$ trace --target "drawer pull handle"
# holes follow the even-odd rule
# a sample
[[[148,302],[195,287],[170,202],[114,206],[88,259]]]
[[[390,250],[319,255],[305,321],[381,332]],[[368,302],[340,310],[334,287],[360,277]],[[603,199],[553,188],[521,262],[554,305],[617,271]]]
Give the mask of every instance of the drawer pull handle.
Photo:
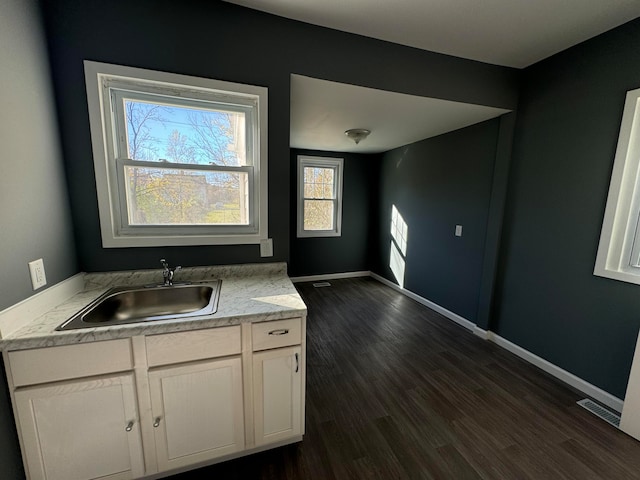
[[[289,330],[287,329],[277,329],[269,332],[268,331],[268,335],[284,335],[289,333]]]
[[[296,374],[299,370],[299,354],[297,353],[295,353],[296,368],[295,370]]]
[[[125,428],[125,431],[128,432],[132,431],[133,425],[134,425],[134,421],[130,421]]]
[[[161,417],[156,417],[155,422],[154,420],[153,427],[155,428],[159,427],[160,423]]]

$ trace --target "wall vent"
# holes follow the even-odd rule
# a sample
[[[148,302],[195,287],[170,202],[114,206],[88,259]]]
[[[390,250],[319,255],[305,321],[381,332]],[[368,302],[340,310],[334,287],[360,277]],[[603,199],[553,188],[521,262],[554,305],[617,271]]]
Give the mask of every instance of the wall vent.
[[[601,406],[593,401],[589,399],[582,399],[576,403],[589,411],[595,415],[606,421],[617,428],[619,428],[620,422],[620,416],[617,414]]]
[[[317,288],[322,287],[329,287],[332,285],[328,282],[315,282],[317,283],[313,283],[313,287]]]

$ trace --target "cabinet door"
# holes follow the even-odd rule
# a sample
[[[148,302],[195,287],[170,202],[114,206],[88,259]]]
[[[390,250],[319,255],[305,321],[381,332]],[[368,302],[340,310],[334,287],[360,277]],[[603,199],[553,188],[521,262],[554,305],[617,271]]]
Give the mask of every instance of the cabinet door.
[[[188,465],[239,451],[244,449],[244,426],[241,357],[235,357],[170,367],[163,367],[149,372],[149,378],[158,464],[160,471]]]
[[[128,479],[144,475],[142,448],[132,373],[103,377],[71,381],[19,389],[15,393],[15,403],[23,441],[28,475],[31,480],[83,480],[107,477],[111,479]]]
[[[253,353],[254,406],[255,438],[256,446],[272,443],[302,434],[302,387],[301,383],[302,367],[301,346],[296,346]]]

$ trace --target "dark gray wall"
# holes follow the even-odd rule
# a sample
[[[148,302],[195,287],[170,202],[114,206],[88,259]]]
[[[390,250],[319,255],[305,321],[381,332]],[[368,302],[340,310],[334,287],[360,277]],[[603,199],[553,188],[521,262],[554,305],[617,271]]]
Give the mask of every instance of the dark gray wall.
[[[51,84],[45,40],[37,3],[29,0],[0,0],[1,11],[0,20],[0,82],[0,143],[2,147],[0,204],[2,267],[3,273],[0,277],[0,311],[34,294],[29,273],[28,262],[43,257],[48,287],[78,272],[65,179]]]
[[[34,294],[31,284],[27,262],[43,257],[49,287],[78,272],[74,248],[72,228],[56,120],[44,34],[37,3],[29,0],[0,0],[0,106],[0,144],[2,148],[0,202],[2,269],[3,273],[0,277],[0,311]],[[8,479],[24,478],[16,431],[6,381],[3,373],[0,382],[0,477]]]
[[[500,122],[496,150],[496,156],[494,165],[486,233],[481,280],[479,288],[478,309],[476,320],[476,326],[484,330],[490,330],[490,323],[494,309],[494,294],[496,289],[498,265],[500,257],[500,250],[504,219],[504,214],[507,197],[509,170],[510,168],[516,117],[516,112],[511,112],[500,117]]]
[[[507,339],[613,394],[623,399],[640,321],[640,292],[638,286],[593,276],[593,271],[626,91],[640,87],[640,20],[636,20],[524,70],[522,98],[519,105],[508,198],[495,315],[491,329]]]
[[[289,260],[290,225],[289,108],[290,73],[295,73],[330,80],[415,94],[513,109],[517,101],[518,71],[423,51],[284,19],[222,2],[143,0],[127,3],[105,0],[42,0],[48,35],[74,223],[78,255],[82,271],[93,271],[155,267],[162,256],[184,265],[236,263]],[[265,86],[269,88],[269,233],[274,242],[274,258],[260,259],[258,246],[190,247],[118,249],[103,249],[101,245],[82,63],[86,59]]]
[[[379,248],[374,270],[389,280],[396,281],[389,266],[390,247],[391,243],[390,224],[392,204],[398,209],[408,226],[408,239],[404,288],[409,290],[473,322],[476,320],[493,174],[500,123],[500,119],[493,119],[479,124],[402,147],[383,154],[380,178],[380,204],[378,222]],[[463,225],[463,237],[454,237],[455,224]]]
[[[291,231],[289,275],[296,276],[362,271],[368,271],[370,267],[371,221],[377,214],[377,184],[380,156],[375,154],[340,153],[291,149],[291,214],[290,219]],[[296,207],[297,185],[297,155],[344,158],[343,185],[342,231],[340,237],[297,238],[297,211]]]

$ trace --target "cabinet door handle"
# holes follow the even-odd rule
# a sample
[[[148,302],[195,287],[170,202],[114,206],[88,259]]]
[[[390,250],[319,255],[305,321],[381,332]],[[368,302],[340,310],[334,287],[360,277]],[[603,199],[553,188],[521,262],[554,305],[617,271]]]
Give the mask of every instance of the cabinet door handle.
[[[289,330],[287,329],[277,329],[268,332],[268,335],[284,335],[289,333]]]
[[[299,354],[297,353],[295,353],[296,368],[295,370],[296,374],[299,370]]]
[[[161,419],[161,417],[156,417],[154,421],[153,426],[155,428],[159,427]]]
[[[134,425],[134,421],[130,421],[125,428],[125,431],[128,432],[132,431],[133,425]]]

